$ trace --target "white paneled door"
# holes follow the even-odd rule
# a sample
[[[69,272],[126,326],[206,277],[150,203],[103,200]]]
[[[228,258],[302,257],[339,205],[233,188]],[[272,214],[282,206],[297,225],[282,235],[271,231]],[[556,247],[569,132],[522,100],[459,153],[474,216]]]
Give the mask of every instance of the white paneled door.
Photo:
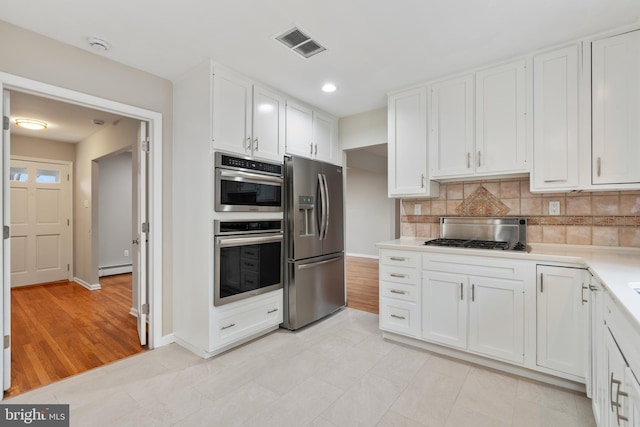
[[[10,176],[11,220],[11,283],[12,287],[70,279],[70,267],[72,247],[71,238],[71,192],[70,167],[68,163],[60,163],[11,159]]]

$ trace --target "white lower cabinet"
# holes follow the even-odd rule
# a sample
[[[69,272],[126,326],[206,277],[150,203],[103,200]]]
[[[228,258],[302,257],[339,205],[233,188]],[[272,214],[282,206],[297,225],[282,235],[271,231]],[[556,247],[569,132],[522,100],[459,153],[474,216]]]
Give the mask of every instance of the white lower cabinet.
[[[380,329],[413,337],[420,337],[420,286],[419,267],[420,254],[412,252],[404,251],[382,250],[380,254],[380,269],[379,273],[380,281],[380,313],[379,317]]]
[[[537,339],[537,349],[536,362],[538,366],[555,371],[560,375],[575,380],[584,382],[587,369],[588,356],[589,306],[589,292],[586,271],[583,269],[544,265],[537,265],[537,290],[536,305],[537,323],[536,327]]]
[[[422,282],[423,292],[422,337],[427,340],[463,349],[467,348],[467,323],[468,315],[467,302],[465,298],[465,292],[468,287],[468,277],[464,275],[424,271]]]
[[[631,411],[628,384],[635,380],[631,371],[629,371],[624,357],[610,331],[606,328],[605,333],[606,367],[608,382],[607,392],[608,398],[606,414],[603,421],[608,426],[636,426],[629,423]]]

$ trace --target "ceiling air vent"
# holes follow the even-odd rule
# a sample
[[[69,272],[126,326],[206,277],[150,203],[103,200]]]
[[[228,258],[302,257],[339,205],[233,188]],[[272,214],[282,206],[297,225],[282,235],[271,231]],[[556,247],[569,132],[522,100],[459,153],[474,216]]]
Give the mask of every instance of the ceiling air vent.
[[[308,58],[327,49],[301,31],[296,27],[294,27],[275,37],[276,40],[305,58]]]

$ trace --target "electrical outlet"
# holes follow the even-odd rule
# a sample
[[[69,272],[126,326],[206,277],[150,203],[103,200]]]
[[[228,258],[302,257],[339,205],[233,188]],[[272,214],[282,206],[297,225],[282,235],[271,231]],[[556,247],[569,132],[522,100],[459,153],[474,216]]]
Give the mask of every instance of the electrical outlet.
[[[124,255],[125,257],[129,257],[129,250],[124,250]]]
[[[560,215],[560,202],[558,201],[549,201],[549,215]]]
[[[420,205],[419,203],[414,205],[414,215],[421,215],[421,203]]]

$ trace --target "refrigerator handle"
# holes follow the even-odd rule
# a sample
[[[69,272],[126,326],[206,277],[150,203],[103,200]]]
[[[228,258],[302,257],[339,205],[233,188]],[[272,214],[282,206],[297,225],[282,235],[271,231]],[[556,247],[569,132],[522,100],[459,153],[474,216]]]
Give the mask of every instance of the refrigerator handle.
[[[323,240],[325,236],[326,218],[326,196],[324,183],[322,174],[318,174],[318,184],[320,191],[320,200],[321,204],[320,215],[320,221],[319,240]]]
[[[330,223],[330,213],[329,198],[330,200],[329,194],[329,190],[327,181],[326,176],[325,174],[322,174],[324,187],[325,187],[325,203],[326,209],[324,213],[325,221],[324,239],[326,239],[328,234],[328,231]]]

